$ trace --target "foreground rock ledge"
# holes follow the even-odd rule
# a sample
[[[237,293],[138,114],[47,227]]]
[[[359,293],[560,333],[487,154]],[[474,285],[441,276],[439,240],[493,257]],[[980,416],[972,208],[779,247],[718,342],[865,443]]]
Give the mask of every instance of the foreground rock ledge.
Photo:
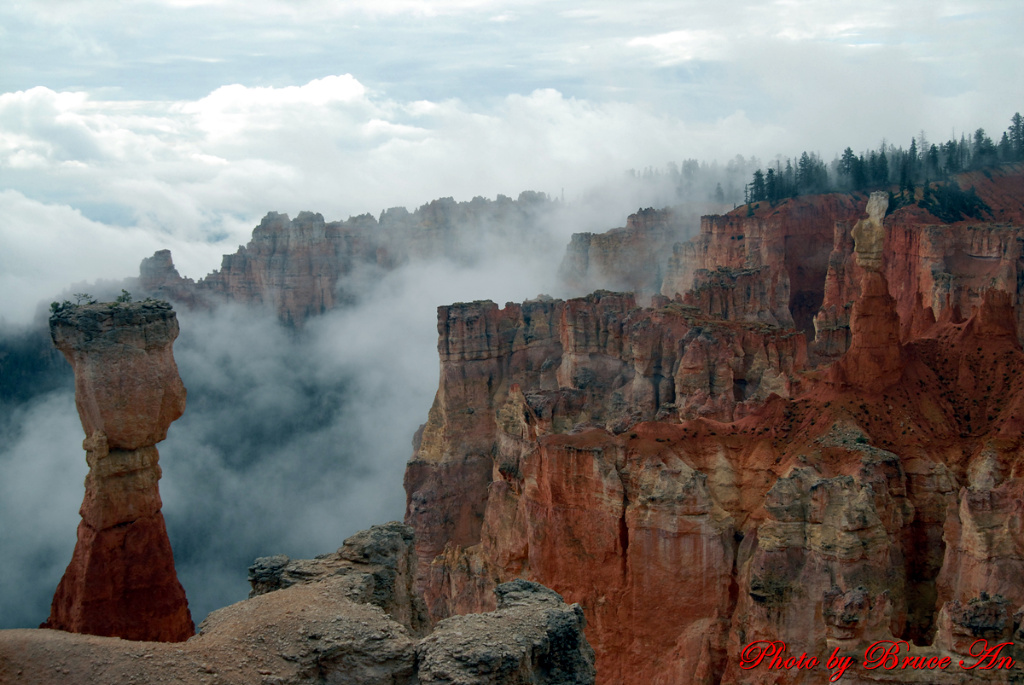
[[[202,683],[284,685],[327,683],[358,685],[446,684],[451,685],[588,685],[594,682],[593,652],[585,638],[583,612],[578,605],[567,606],[559,595],[533,582],[517,580],[496,587],[498,609],[488,614],[460,616],[442,622],[426,638],[421,601],[410,595],[415,561],[411,528],[394,522],[355,535],[336,553],[298,562],[283,556],[260,558],[249,573],[256,596],[213,613],[200,627],[200,634],[183,643],[134,642],[46,630],[0,630],[0,682],[29,685],[60,682],[69,685],[147,683]]]
[[[56,591],[45,628],[136,640],[183,641],[195,634],[185,594],[177,578],[170,543],[166,531],[158,485],[161,475],[155,443],[165,439],[168,426],[184,412],[186,393],[173,358],[172,345],[179,332],[174,310],[164,301],[57,306],[50,320],[51,338],[74,369],[77,408],[86,436],[83,445],[89,467],[76,546],[70,563]]]

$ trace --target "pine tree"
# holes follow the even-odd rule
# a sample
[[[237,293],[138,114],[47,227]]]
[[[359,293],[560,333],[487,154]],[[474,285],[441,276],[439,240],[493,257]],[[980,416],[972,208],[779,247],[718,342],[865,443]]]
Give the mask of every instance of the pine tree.
[[[925,175],[928,177],[938,176],[940,172],[940,160],[938,147],[933,143],[929,148],[925,160]]]
[[[1024,120],[1020,113],[1015,113],[1011,119],[1011,125],[1008,131],[1009,142],[1014,160],[1024,160]]]
[[[996,162],[997,153],[996,148],[991,138],[987,136],[983,128],[978,128],[975,132],[973,138],[971,167],[975,169],[990,165]]]
[[[912,183],[919,178],[919,170],[920,164],[918,147],[916,140],[912,139],[911,144],[906,156],[907,176],[907,180]]]
[[[1013,161],[1013,154],[1007,131],[1003,133],[997,148],[998,152],[998,157],[1000,161]]]
[[[757,202],[767,199],[764,175],[761,169],[757,169],[753,175],[753,180],[751,186],[750,201]]]
[[[847,147],[843,152],[838,167],[840,174],[842,184],[849,189],[856,189],[856,185],[854,182],[854,176],[858,160],[851,148]]]

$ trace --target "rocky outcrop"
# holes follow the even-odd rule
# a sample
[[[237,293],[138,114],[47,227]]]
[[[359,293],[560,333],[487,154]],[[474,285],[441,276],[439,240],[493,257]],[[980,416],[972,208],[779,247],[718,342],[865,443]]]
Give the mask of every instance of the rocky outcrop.
[[[164,439],[169,425],[183,414],[186,394],[173,359],[172,345],[179,332],[175,313],[166,302],[142,302],[59,306],[50,318],[51,339],[74,369],[76,406],[87,437],[83,444],[89,466],[76,546],[70,563],[54,595],[50,617],[43,626],[73,632],[113,636],[136,640],[177,641],[188,639],[194,631],[185,595],[175,573],[173,556],[163,520],[158,484],[161,473],[156,443]]]
[[[560,269],[560,277],[572,291],[589,292],[596,289],[622,290],[644,295],[660,292],[668,257],[674,244],[692,236],[697,222],[681,208],[659,210],[648,207],[628,216],[626,226],[601,233],[573,233]]]
[[[335,307],[341,295],[338,291],[339,277],[354,270],[358,264],[375,265],[387,262],[386,250],[376,234],[377,222],[369,215],[354,217],[344,222],[327,223],[321,214],[302,212],[293,220],[271,211],[253,231],[252,241],[234,254],[224,256],[220,270],[213,272],[199,283],[200,292],[214,293],[230,301],[269,306],[285,323],[300,325],[309,317],[323,313]]]
[[[594,682],[593,654],[583,634],[584,618],[579,605],[567,606],[559,595],[537,584],[519,580],[496,587],[497,609],[489,614],[455,617],[438,625],[431,633],[423,622],[417,598],[409,593],[414,563],[411,529],[396,523],[373,527],[348,539],[336,553],[298,562],[275,557],[258,560],[251,569],[254,597],[213,613],[200,627],[200,633],[181,645],[133,642],[39,630],[0,631],[0,681],[27,685],[60,682],[72,685],[98,683],[200,683],[300,685],[326,683],[358,685],[434,683],[488,685],[588,685]]]
[[[740,321],[759,322],[790,329],[795,326],[789,307],[789,280],[784,271],[773,273],[769,266],[755,269],[732,269],[720,267],[714,270],[699,269],[695,273],[692,287],[682,296],[685,303],[696,307],[709,317]]]
[[[515,580],[496,586],[497,608],[494,612],[458,616],[442,621],[417,648],[419,683],[453,685],[583,685],[593,683],[595,676],[593,653],[583,634],[585,619],[580,605],[566,606],[560,595],[538,584],[523,580]]]
[[[310,560],[293,560],[284,555],[257,558],[249,570],[250,598],[302,584],[316,582],[329,577],[343,577],[346,581],[344,594],[357,603],[376,605],[414,635],[429,633],[430,625],[426,618],[425,606],[414,590],[415,560],[412,528],[396,522],[391,522],[362,531],[345,540],[343,547],[331,554],[324,554]]]
[[[451,196],[434,200],[410,212],[402,207],[390,208],[380,214],[379,231],[396,261],[443,258],[459,263],[471,263],[490,251],[531,251],[545,243],[545,223],[551,220],[557,206],[543,193],[525,190],[515,199],[499,194],[494,201],[477,196],[467,202],[456,202]]]
[[[1016,631],[1024,599],[1012,579],[1020,575],[1020,430],[1024,415],[1024,355],[1016,339],[1008,296],[992,293],[981,310],[965,322],[938,322],[927,337],[901,344],[890,325],[886,338],[898,351],[901,369],[872,386],[868,375],[845,385],[813,374],[788,397],[766,396],[748,415],[726,422],[676,415],[617,426],[578,417],[601,402],[588,400],[576,405],[559,392],[557,372],[544,381],[541,349],[563,350],[562,345],[530,347],[548,327],[532,312],[530,337],[521,329],[519,309],[464,305],[441,311],[442,386],[407,474],[408,522],[422,532],[420,583],[433,618],[492,608],[491,589],[509,578],[528,578],[545,584],[584,607],[601,683],[822,682],[824,670],[811,674],[739,671],[740,649],[756,640],[785,640],[791,655],[853,655],[851,683],[874,675],[860,668],[865,649],[877,640],[906,640],[915,655],[958,660],[969,657],[970,638],[1002,639]],[[594,340],[611,340],[623,322],[610,316],[590,316]],[[479,482],[468,483],[445,476],[472,458],[479,462]],[[648,337],[660,334],[670,318],[644,318]],[[903,682],[915,671],[885,672],[886,682]],[[1005,675],[986,671],[977,678],[1005,683]],[[471,436],[472,452],[459,451],[462,433]],[[467,525],[445,529],[443,522],[458,518]],[[512,358],[535,369],[534,380]],[[594,306],[574,301],[548,307]],[[508,357],[490,356],[502,344]],[[947,682],[965,682],[961,671]],[[866,278],[884,283],[874,270]]]
[[[140,265],[140,273],[138,281],[141,291],[154,297],[165,300],[170,300],[184,304],[190,307],[200,306],[203,302],[197,290],[193,279],[181,277],[173,263],[170,250],[165,250],[156,251],[152,257],[143,259]]]
[[[902,209],[886,220],[886,264],[882,272],[890,286],[901,322],[901,339],[905,341],[922,335],[940,318],[959,321],[980,307],[985,291],[994,290],[1008,292],[1016,305],[1019,301],[1018,284],[1024,277],[1024,254],[1020,245],[1024,229],[1019,225],[966,221],[951,225],[904,223],[905,217]],[[850,223],[840,222],[836,224],[834,248],[830,257],[822,307],[815,319],[816,334],[811,352],[825,361],[832,361],[842,355],[849,346],[852,305],[859,295],[862,270],[854,262]],[[1015,310],[1017,336],[1024,339],[1024,315],[1018,306]]]
[[[899,209],[884,219],[884,252],[888,256],[882,272],[890,286],[901,322],[901,340],[906,341],[925,335],[937,319],[961,320],[980,307],[985,291],[996,290],[1010,293],[1014,306],[1020,303],[1019,283],[1024,282],[1024,257],[1021,240],[1024,232],[1024,166],[1017,164],[962,175],[954,181],[964,188],[976,188],[978,194],[989,206],[993,219],[984,221],[969,219],[950,224],[942,223],[927,212],[913,205]],[[821,308],[814,318],[815,337],[810,346],[812,360],[828,363],[837,359],[849,348],[852,307],[860,292],[861,268],[854,263],[853,221],[836,222]],[[1024,340],[1024,308],[1015,306],[1017,337]]]

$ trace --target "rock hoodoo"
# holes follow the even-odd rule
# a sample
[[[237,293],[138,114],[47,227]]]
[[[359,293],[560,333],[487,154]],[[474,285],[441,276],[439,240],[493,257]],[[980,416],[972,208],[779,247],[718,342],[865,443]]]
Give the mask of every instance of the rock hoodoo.
[[[896,300],[890,295],[888,284],[883,271],[883,250],[885,239],[885,230],[882,223],[888,204],[887,193],[874,192],[867,203],[868,217],[859,221],[852,230],[856,262],[863,272],[859,296],[853,305],[851,319],[851,343],[845,355],[833,368],[835,378],[869,392],[876,392],[898,381],[902,368],[900,337],[900,318],[896,310]]]
[[[186,393],[173,358],[172,345],[179,332],[174,310],[166,302],[148,302],[71,305],[58,308],[50,318],[51,338],[75,370],[76,406],[86,435],[83,445],[89,467],[74,555],[57,589],[45,627],[72,632],[121,637],[130,640],[183,641],[195,633],[185,594],[178,580],[162,513],[158,482],[161,475],[155,444],[165,438],[168,426],[184,412]]]

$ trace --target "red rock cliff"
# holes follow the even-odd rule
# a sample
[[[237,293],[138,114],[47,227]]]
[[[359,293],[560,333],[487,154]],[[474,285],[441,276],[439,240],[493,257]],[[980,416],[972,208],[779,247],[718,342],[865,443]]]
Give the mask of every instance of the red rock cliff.
[[[579,420],[588,404],[574,405],[564,390],[540,390],[543,348],[520,347],[520,360],[532,359],[537,385],[504,357],[443,363],[445,382],[406,477],[409,500],[408,520],[417,530],[421,563],[430,563],[420,579],[433,617],[492,608],[489,592],[498,582],[521,576],[545,583],[585,608],[589,639],[597,651],[599,682],[675,683],[740,682],[739,650],[754,639],[785,640],[793,653],[860,655],[876,639],[907,639],[916,653],[965,659],[972,635],[1010,641],[1024,596],[1012,579],[1024,571],[1019,527],[1021,427],[1024,416],[1023,355],[1011,327],[1008,299],[994,294],[968,322],[940,324],[930,337],[897,346],[899,368],[859,366],[862,375],[843,387],[808,379],[808,390],[790,399],[772,396],[750,415],[729,423],[700,419],[641,421],[613,427]],[[823,682],[785,672],[759,675],[752,682]],[[459,432],[474,436],[472,455],[460,452]],[[469,373],[475,361],[509,373]],[[462,471],[469,460],[476,466],[471,484]]]
[[[818,274],[821,302],[826,298],[826,272],[847,274],[831,281],[848,299],[848,335],[832,368],[808,369],[799,334],[766,323],[721,321],[705,309],[657,298],[651,308],[636,308],[630,296],[605,293],[570,301],[457,305],[439,310],[440,387],[406,475],[407,521],[417,530],[421,585],[433,618],[493,607],[489,592],[498,583],[518,576],[544,583],[584,607],[601,683],[827,682],[827,671],[740,671],[739,651],[754,640],[786,640],[789,654],[852,656],[856,661],[843,682],[916,682],[922,674],[909,670],[870,672],[859,667],[866,647],[876,640],[906,640],[905,655],[967,660],[973,640],[1016,641],[1011,655],[1020,662],[1024,592],[1015,580],[1024,570],[1021,499],[1024,488],[1024,356],[1017,336],[1017,290],[1001,291],[999,278],[964,300],[966,321],[947,307],[930,320],[903,274],[905,253],[893,251],[893,227],[910,220],[875,209],[858,225],[867,202],[826,236],[843,247]],[[772,264],[746,264],[748,247],[737,247],[728,268],[764,269],[788,277],[786,242],[771,234],[761,242],[776,245]],[[1013,673],[941,673],[942,682],[1010,682]],[[952,226],[951,235],[964,235],[981,221]],[[912,325],[902,320],[909,301]]]
[[[53,313],[50,322],[52,340],[71,364],[75,372],[76,404],[86,435],[83,445],[89,466],[76,546],[70,563],[56,591],[49,619],[42,627],[135,640],[183,641],[195,633],[184,591],[177,579],[162,512],[158,484],[161,473],[155,444],[165,438],[168,426],[184,412],[186,394],[173,359],[172,345],[179,332],[175,313],[166,302],[142,302],[68,306]]]

